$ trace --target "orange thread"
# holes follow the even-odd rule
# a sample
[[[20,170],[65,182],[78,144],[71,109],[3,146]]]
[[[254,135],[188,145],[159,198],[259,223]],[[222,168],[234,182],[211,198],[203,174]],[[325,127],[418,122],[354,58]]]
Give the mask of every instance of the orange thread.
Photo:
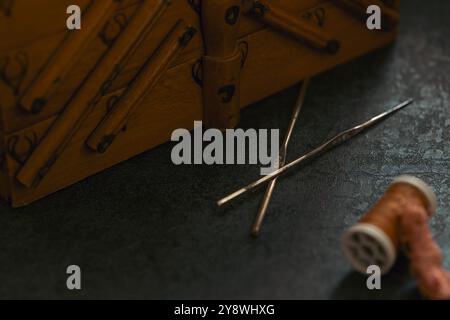
[[[383,273],[388,272],[396,258],[400,249],[409,257],[413,274],[417,277],[419,289],[425,297],[432,299],[450,299],[450,274],[442,268],[442,255],[438,245],[434,242],[431,232],[428,227],[428,221],[435,211],[437,202],[434,193],[424,182],[414,177],[403,176],[395,179],[382,197],[368,213],[364,215],[360,221],[345,232],[342,239],[342,246],[345,255],[356,270],[365,273],[368,265],[379,265]]]
[[[405,183],[393,183],[379,201],[360,221],[362,223],[368,223],[378,227],[388,236],[393,243],[398,252],[400,242],[398,228],[398,219],[404,210],[405,204],[414,204],[422,208],[426,209],[429,205],[428,201],[421,191],[410,185]]]
[[[399,228],[401,236],[401,242],[408,250],[405,252],[410,260],[412,273],[417,277],[419,289],[424,296],[430,299],[450,299],[450,273],[442,267],[442,254],[440,249],[434,240],[428,225],[428,216],[426,211],[421,207],[407,202],[399,220]]]

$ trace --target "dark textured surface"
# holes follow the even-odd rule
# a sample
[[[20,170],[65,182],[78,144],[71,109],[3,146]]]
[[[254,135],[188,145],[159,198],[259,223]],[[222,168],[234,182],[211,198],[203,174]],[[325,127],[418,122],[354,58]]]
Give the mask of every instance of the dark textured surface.
[[[213,201],[258,176],[260,170],[254,166],[173,166],[170,160],[171,143],[162,146],[25,208],[13,210],[0,203],[0,298],[262,298],[419,298],[414,281],[409,275],[406,263],[401,261],[390,274],[382,279],[382,291],[370,292],[365,288],[365,278],[351,271],[339,250],[339,238],[344,229],[354,223],[379,197],[392,178],[405,173],[417,175],[430,183],[438,194],[439,208],[430,225],[446,257],[446,266],[450,268],[450,130],[450,22],[450,1],[403,1],[403,19],[399,41],[395,45],[314,79],[290,148],[291,159],[318,144],[325,138],[384,110],[409,97],[415,97],[416,103],[368,132],[284,178],[276,189],[261,239],[251,239],[248,231],[262,194],[250,195],[219,211]],[[292,88],[245,110],[242,127],[285,128],[298,88]],[[65,287],[65,268],[70,264],[79,264],[83,271],[83,291],[70,293]]]

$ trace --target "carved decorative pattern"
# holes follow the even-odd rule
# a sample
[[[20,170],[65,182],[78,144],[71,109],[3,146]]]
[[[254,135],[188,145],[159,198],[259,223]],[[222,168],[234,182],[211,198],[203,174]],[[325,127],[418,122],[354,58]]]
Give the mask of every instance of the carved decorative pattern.
[[[15,96],[18,96],[24,80],[28,72],[29,59],[27,54],[24,52],[17,52],[12,55],[0,58],[0,80],[12,90]]]
[[[201,11],[201,7],[200,0],[188,0],[188,2],[193,9],[194,9],[199,15]]]
[[[99,34],[100,39],[109,47],[111,47],[115,41],[120,35],[126,27],[128,22],[128,17],[123,13],[119,13],[114,16],[112,20],[108,21],[102,29]]]
[[[191,70],[191,74],[193,79],[195,83],[201,87],[203,86],[202,71],[202,60],[198,59],[192,66]],[[249,51],[249,46],[248,42],[242,40],[239,44],[239,48],[241,52],[241,69],[245,67],[245,64],[247,60]]]
[[[239,47],[241,52],[242,59],[241,57],[241,68],[244,68],[246,62],[248,57],[249,49],[249,45],[247,41],[242,41],[239,43]]]
[[[24,164],[36,147],[39,141],[38,136],[33,130],[22,135],[15,135],[10,137],[7,142],[7,148],[9,156],[13,159],[20,164]]]
[[[322,27],[325,25],[326,19],[326,11],[323,7],[319,7],[307,12],[305,12],[302,17],[317,24],[317,26]]]
[[[120,98],[120,96],[114,95],[108,99],[108,100],[106,104],[106,112],[107,114],[111,112],[116,104]]]
[[[202,73],[202,60],[200,59],[198,59],[193,65],[191,69],[191,74],[193,79],[195,83],[201,87],[203,86]]]

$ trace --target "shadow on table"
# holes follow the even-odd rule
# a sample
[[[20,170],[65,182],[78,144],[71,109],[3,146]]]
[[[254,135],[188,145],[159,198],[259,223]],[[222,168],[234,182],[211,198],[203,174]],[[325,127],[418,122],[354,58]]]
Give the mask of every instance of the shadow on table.
[[[391,271],[386,275],[381,278],[381,290],[369,290],[366,285],[367,276],[361,274],[354,271],[347,274],[333,291],[330,299],[393,299],[397,300],[408,299],[419,300],[423,299],[419,292],[414,279],[409,272],[409,265],[407,259],[400,256],[398,260]]]

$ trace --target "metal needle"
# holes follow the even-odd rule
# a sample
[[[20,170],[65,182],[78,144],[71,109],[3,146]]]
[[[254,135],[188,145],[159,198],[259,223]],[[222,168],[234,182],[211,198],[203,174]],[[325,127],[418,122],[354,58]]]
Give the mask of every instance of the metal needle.
[[[396,112],[412,103],[412,98],[387,111],[374,117],[369,120],[350,129],[343,131],[331,139],[325,142],[315,149],[308,153],[287,164],[281,168],[262,178],[240,189],[225,197],[217,202],[218,206],[221,206],[241,195],[259,186],[276,178],[290,169],[306,161],[316,157],[345,142],[367,129],[385,119]]]
[[[298,99],[294,106],[286,133],[280,149],[279,156],[279,167],[284,167],[286,160],[286,155],[289,142],[292,135],[293,130],[296,124],[297,120],[305,99],[307,89],[309,85],[310,79],[307,78],[303,81]],[[267,187],[253,225],[251,230],[251,234],[255,237],[259,236],[262,224],[266,214],[277,180],[277,178],[273,178]]]

